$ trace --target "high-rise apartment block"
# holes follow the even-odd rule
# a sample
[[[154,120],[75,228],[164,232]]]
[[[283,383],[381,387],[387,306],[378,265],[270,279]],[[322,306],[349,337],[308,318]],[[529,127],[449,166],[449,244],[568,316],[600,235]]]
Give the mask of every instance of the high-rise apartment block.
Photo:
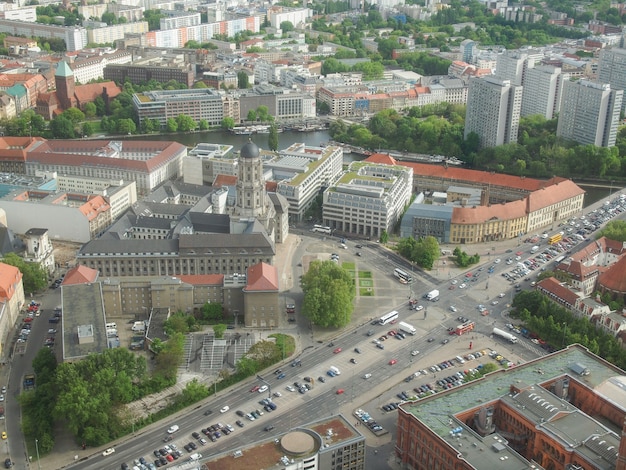
[[[613,90],[626,90],[626,49],[616,47],[608,49],[602,49],[599,56],[598,68],[597,73],[599,82],[609,84]],[[626,103],[622,102],[622,106],[626,106]]]
[[[464,138],[468,138],[469,133],[474,132],[479,136],[481,148],[496,146],[517,141],[523,87],[513,84],[508,80],[500,80],[493,77],[471,78],[469,86]]]
[[[568,81],[564,83],[561,105],[557,128],[557,136],[585,145],[590,144],[602,147],[610,147],[615,145],[616,136],[623,96],[623,90],[613,90],[609,84],[596,83],[585,80],[574,81]]]
[[[562,68],[550,66],[541,66],[528,69],[526,73],[522,99],[521,116],[528,116],[538,114],[543,116],[549,120],[555,118],[560,111],[563,82],[569,79],[570,75],[562,72]]]

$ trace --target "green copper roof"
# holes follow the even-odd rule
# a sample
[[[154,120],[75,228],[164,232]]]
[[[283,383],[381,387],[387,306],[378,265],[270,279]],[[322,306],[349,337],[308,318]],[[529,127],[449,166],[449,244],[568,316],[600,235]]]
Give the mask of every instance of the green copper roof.
[[[60,61],[58,64],[55,75],[56,76],[66,77],[73,76],[73,72],[69,66],[66,61]]]

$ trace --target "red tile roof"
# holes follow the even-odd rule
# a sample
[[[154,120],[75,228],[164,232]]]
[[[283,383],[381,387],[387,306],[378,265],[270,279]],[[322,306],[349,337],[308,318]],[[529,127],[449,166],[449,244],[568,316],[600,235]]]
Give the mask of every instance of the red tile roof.
[[[82,214],[90,221],[96,218],[101,214],[109,210],[110,206],[103,197],[98,195],[98,196],[93,197],[79,208]]]
[[[493,220],[509,220],[526,217],[526,204],[524,200],[519,200],[501,204],[497,204],[485,206],[454,207],[451,222],[455,224],[481,224]]]
[[[543,187],[533,192],[528,195],[528,207],[529,213],[534,212],[542,208],[550,206],[571,198],[584,194],[586,192],[570,180],[560,180],[553,178],[554,183],[549,186]]]
[[[78,85],[75,87],[74,94],[77,100],[82,104],[95,101],[96,98],[103,95],[103,89],[105,89],[110,99],[113,99],[121,93],[121,88],[116,85],[114,81],[106,82],[82,85]]]
[[[224,279],[224,274],[206,274],[202,275],[198,274],[199,275],[176,275],[179,279],[188,284],[198,286],[222,286]]]
[[[237,176],[230,175],[226,175],[218,174],[215,178],[213,185],[216,188],[220,188],[224,186],[235,186],[237,182]]]
[[[451,166],[447,167],[440,165],[399,161],[388,155],[377,153],[368,157],[365,161],[376,163],[382,163],[394,165],[400,165],[412,168],[415,175],[420,175],[445,179],[466,181],[486,185],[510,187],[531,192],[563,182],[570,181],[563,178],[555,177],[545,181],[536,179],[484,171],[459,168]]]
[[[86,266],[80,265],[71,269],[67,272],[65,277],[61,285],[68,285],[87,284],[95,282],[98,279],[99,271]]]
[[[622,256],[619,260],[605,270],[598,278],[598,285],[610,291],[622,294],[626,294],[626,256]]]
[[[262,262],[248,268],[247,275],[247,285],[244,290],[247,292],[256,291],[278,291],[279,288],[278,283],[278,273],[276,267]]]
[[[574,306],[579,298],[577,294],[559,282],[555,277],[551,277],[541,280],[537,285],[537,289],[541,290],[548,294],[554,300],[558,301],[559,303]]]
[[[0,263],[0,301],[5,301],[10,300],[16,293],[15,287],[20,281],[21,283],[22,275],[18,268],[8,264]]]

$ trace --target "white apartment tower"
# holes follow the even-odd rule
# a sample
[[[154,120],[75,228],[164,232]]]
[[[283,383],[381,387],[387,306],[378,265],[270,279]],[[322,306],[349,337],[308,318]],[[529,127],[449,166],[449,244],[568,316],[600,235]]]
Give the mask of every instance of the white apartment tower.
[[[613,147],[615,143],[623,95],[623,90],[612,90],[609,84],[596,83],[585,80],[579,80],[574,82],[568,81],[564,83],[561,105],[557,128],[557,136],[583,144],[591,144],[601,147]]]
[[[523,87],[511,84],[510,80],[500,80],[493,77],[471,78],[469,85],[464,136],[466,139],[471,132],[475,132],[479,136],[481,148],[492,147],[517,141]]]
[[[524,50],[506,50],[497,56],[495,76],[501,80],[509,80],[512,85],[525,85],[526,72],[540,62],[543,57],[543,53],[537,51],[532,49],[526,49]]]
[[[600,52],[597,72],[598,82],[610,84],[612,90],[626,90],[626,49],[614,47],[609,49],[604,49]],[[626,106],[626,103],[622,102],[622,107]]]
[[[562,72],[561,68],[550,66],[538,66],[538,67],[527,69],[522,98],[521,116],[527,116],[539,114],[549,120],[554,119],[560,111],[563,82],[569,80],[570,75]]]

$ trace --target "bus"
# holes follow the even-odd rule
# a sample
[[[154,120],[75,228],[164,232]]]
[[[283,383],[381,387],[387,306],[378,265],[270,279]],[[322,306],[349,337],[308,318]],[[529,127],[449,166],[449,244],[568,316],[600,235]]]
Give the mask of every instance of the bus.
[[[456,327],[455,334],[460,336],[466,333],[468,333],[475,329],[475,323],[472,321],[468,321]]]
[[[399,315],[397,311],[392,311],[382,316],[379,320],[379,324],[381,325],[385,325],[396,321],[397,320]]]
[[[313,232],[317,232],[327,234],[331,234],[331,228],[327,226],[318,225],[314,225],[313,229],[312,230]]]
[[[399,279],[400,282],[405,284],[413,282],[412,281],[412,276],[407,273],[404,271],[398,268],[397,267],[394,271],[394,276]]]
[[[548,242],[551,245],[553,245],[560,242],[562,240],[562,236],[561,232],[556,234],[549,237]]]

